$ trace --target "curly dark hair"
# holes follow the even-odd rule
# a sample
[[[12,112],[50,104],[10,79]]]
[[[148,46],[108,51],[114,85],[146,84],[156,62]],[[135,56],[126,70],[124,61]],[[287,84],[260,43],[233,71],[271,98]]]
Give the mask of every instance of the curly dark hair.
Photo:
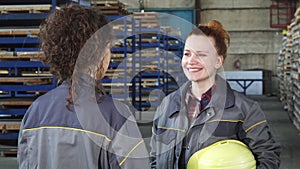
[[[104,52],[107,52],[103,49],[107,48],[110,49],[112,34],[112,29],[107,25],[109,22],[107,18],[95,7],[86,7],[75,4],[71,4],[54,11],[40,26],[39,38],[41,39],[41,48],[46,56],[44,62],[50,65],[52,72],[61,80],[68,80],[71,84],[76,82],[79,79],[74,79],[74,74],[79,67],[82,71],[86,67],[97,67],[95,68],[88,73],[94,73],[96,90],[99,87],[101,74],[104,74],[102,66],[103,57],[99,59]],[[85,47],[86,43],[91,37],[98,42],[93,44],[88,51],[82,53],[82,49]],[[69,92],[68,104],[73,104],[72,97],[71,86]],[[102,33],[95,33],[101,28],[103,28]],[[82,73],[81,71],[76,73]]]

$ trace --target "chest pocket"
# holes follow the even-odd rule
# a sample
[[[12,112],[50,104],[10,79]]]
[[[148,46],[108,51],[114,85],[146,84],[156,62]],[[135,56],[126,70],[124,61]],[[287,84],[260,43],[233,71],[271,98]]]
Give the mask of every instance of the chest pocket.
[[[242,129],[242,122],[240,121],[214,121],[216,122],[206,123],[207,127],[215,129],[212,135],[216,137],[228,137],[237,136],[238,134]]]

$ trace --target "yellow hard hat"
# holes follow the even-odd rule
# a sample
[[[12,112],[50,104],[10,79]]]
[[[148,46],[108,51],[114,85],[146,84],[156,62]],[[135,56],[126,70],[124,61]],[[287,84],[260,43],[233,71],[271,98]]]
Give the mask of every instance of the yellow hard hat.
[[[256,162],[254,157],[252,153],[248,147],[243,143],[239,141],[235,140],[223,140],[218,142],[217,142],[203,149],[198,151],[191,156],[188,162],[187,169],[256,169]]]

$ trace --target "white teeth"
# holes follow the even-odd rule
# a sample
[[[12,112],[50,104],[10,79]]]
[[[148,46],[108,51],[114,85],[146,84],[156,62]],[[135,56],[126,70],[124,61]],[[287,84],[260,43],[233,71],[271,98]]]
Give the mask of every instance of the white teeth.
[[[188,71],[192,72],[196,72],[201,70],[202,69],[194,68],[189,68]]]

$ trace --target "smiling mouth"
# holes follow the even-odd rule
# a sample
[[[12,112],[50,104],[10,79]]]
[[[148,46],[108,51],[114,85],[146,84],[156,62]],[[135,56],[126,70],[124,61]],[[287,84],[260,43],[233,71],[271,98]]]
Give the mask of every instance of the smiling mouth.
[[[190,72],[198,72],[202,70],[204,68],[188,68],[186,69]]]

